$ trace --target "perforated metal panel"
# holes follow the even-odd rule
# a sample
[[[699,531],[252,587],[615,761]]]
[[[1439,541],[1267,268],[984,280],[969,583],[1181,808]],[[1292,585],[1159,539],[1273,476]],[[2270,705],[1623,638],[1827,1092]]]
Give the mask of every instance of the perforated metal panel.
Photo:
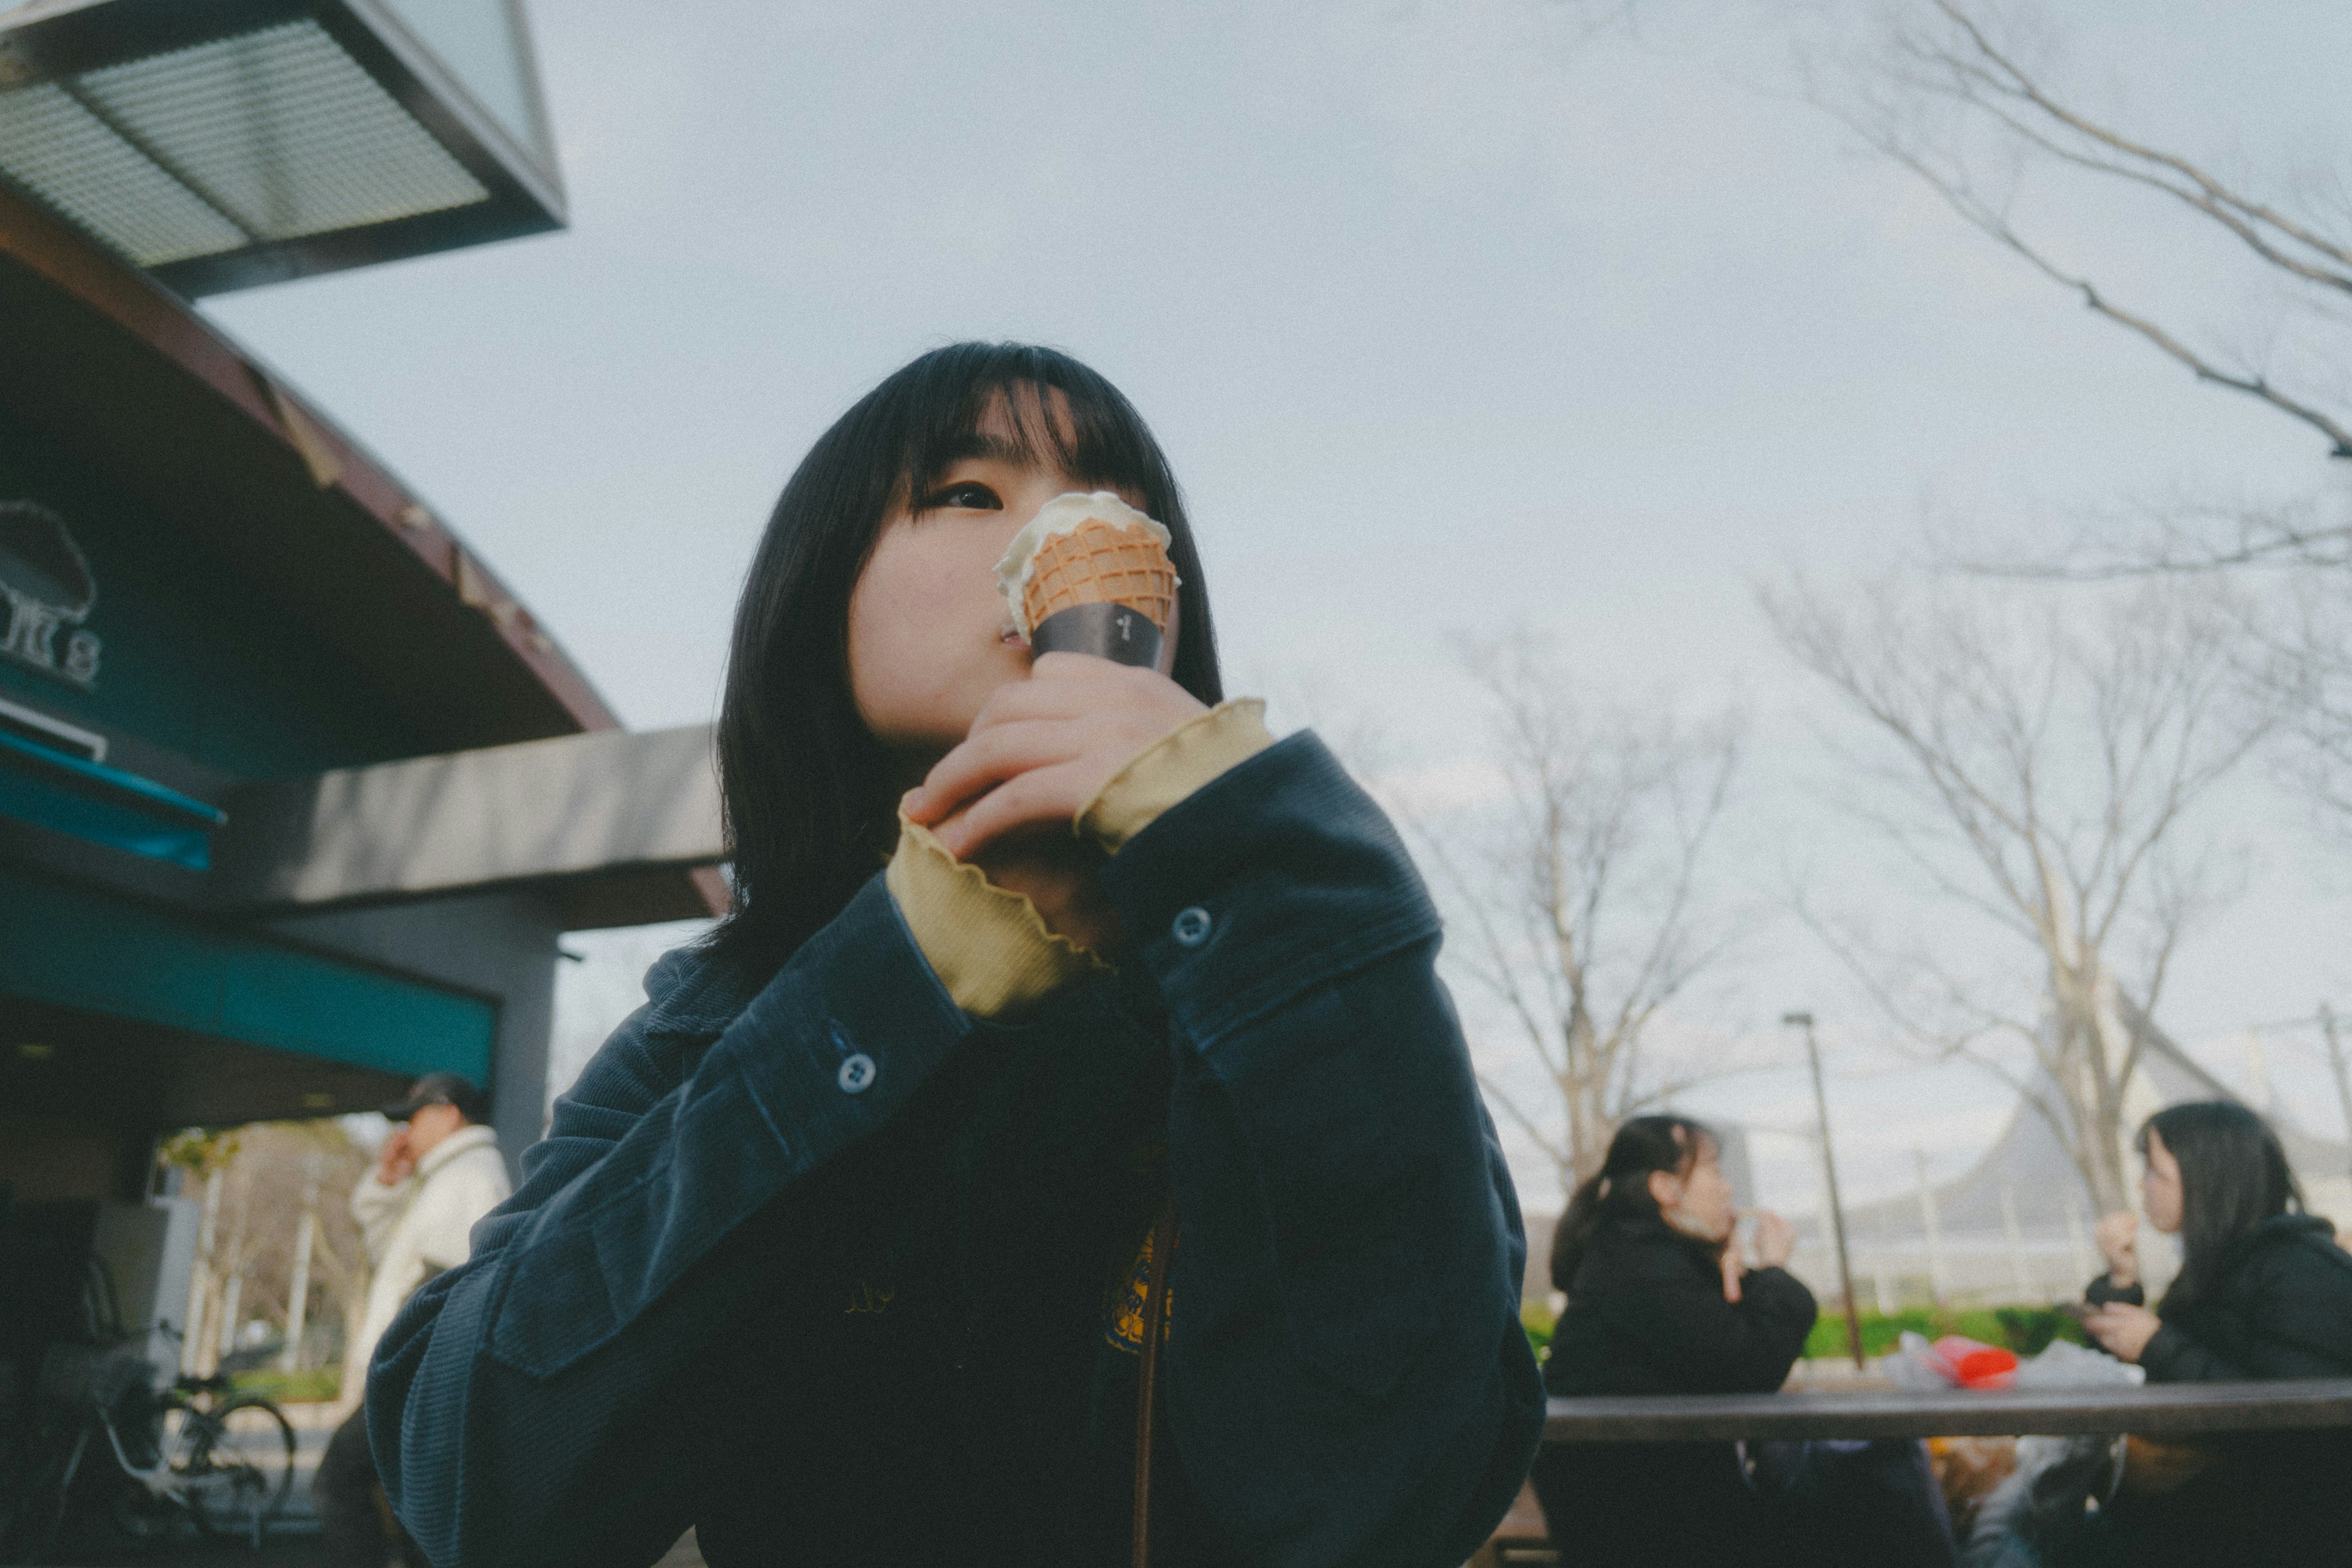
[[[236,227],[110,132],[57,85],[44,85],[0,93],[0,170],[79,226],[142,267],[235,249],[247,242]]]
[[[193,294],[548,228],[561,224],[561,195],[549,171],[520,156],[440,63],[373,0],[230,0],[207,13],[184,0],[57,0],[0,17],[0,175],[125,258]]]
[[[302,21],[90,73],[79,81],[83,100],[235,223],[258,238],[287,238],[480,202],[489,194],[314,22]]]

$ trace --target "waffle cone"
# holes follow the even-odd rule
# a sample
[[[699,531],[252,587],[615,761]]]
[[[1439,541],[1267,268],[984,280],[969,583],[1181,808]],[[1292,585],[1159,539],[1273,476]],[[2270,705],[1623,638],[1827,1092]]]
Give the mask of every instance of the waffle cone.
[[[1165,547],[1147,530],[1089,518],[1073,531],[1050,537],[1036,551],[1023,593],[1023,609],[1029,626],[1034,629],[1055,613],[1087,604],[1114,603],[1136,609],[1164,632],[1171,617],[1178,579]]]

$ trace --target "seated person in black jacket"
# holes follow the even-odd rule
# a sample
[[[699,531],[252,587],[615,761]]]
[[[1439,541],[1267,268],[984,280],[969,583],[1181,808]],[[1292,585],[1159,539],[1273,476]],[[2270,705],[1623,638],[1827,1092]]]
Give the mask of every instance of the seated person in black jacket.
[[[2277,1137],[2253,1110],[2221,1101],[2179,1104],[2156,1113],[2140,1131],[2143,1212],[2156,1230],[2180,1235],[2184,1263],[2158,1311],[2146,1309],[2134,1239],[2135,1215],[2108,1215],[2097,1228],[2109,1272],[2090,1283],[2086,1331],[2113,1355],[2143,1365],[2153,1383],[2352,1377],[2352,1257],[2336,1245],[2329,1222],[2303,1213],[2300,1191]],[[2228,1563],[2233,1568],[2352,1562],[2352,1433],[2307,1431],[2221,1439],[2185,1449],[2133,1445],[2120,1489],[2101,1521],[2119,1560],[2136,1564]]]
[[[1814,1298],[1784,1267],[1793,1247],[1794,1229],[1778,1215],[1760,1215],[1756,1237],[1759,1268],[1745,1269],[1732,1241],[1737,1216],[1715,1137],[1700,1124],[1675,1116],[1630,1120],[1617,1131],[1601,1171],[1576,1190],[1554,1236],[1551,1265],[1554,1285],[1568,1296],[1545,1368],[1547,1387],[1560,1395],[1770,1392],[1778,1389],[1801,1352],[1817,1313]],[[1553,1539],[1565,1563],[1709,1568],[1776,1560],[1765,1539],[1771,1531],[1734,1444],[1561,1444],[1543,1450],[1533,1473]]]

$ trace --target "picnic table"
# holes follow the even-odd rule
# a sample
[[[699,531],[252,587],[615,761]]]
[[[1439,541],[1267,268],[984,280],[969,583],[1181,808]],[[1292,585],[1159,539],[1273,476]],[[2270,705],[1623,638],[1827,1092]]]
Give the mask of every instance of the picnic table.
[[[2352,1426],[2352,1378],[2107,1386],[2054,1389],[1913,1392],[1890,1389],[1812,1389],[1769,1394],[1550,1398],[1545,1442],[1660,1442],[2099,1434],[2132,1434],[2149,1436]]]

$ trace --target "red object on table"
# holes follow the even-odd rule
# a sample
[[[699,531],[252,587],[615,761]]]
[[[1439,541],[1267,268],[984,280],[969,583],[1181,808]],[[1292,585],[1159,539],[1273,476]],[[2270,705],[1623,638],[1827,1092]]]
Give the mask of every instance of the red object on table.
[[[1956,1335],[1948,1335],[1933,1342],[1931,1353],[1948,1380],[1960,1388],[2006,1388],[2013,1384],[2020,1358],[2011,1351]]]

